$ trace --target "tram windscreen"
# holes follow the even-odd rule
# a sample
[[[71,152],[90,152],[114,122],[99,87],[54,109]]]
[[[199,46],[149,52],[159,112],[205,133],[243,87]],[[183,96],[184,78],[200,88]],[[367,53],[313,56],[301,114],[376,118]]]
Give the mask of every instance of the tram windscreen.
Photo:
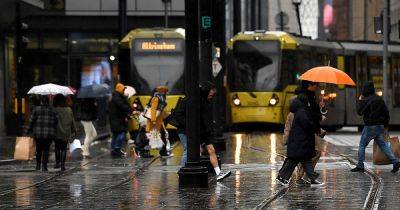
[[[138,94],[151,94],[156,87],[161,85],[165,85],[169,87],[169,94],[182,94],[184,91],[184,80],[183,75],[185,66],[184,61],[184,39],[135,39],[132,44],[131,62],[133,74],[132,76],[133,80],[133,84]]]
[[[231,77],[231,91],[273,91],[278,87],[279,79],[279,68],[281,53],[279,41],[235,41],[233,48],[233,57],[232,68],[230,68]]]

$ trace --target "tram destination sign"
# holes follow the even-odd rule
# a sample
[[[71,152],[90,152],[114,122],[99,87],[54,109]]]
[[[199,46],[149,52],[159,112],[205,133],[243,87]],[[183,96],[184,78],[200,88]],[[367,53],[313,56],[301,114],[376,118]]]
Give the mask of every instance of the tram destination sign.
[[[152,52],[181,52],[183,49],[183,40],[173,39],[158,40],[150,39],[144,39],[142,40],[135,40],[133,44],[135,52],[139,53],[143,53],[147,52],[151,53]]]

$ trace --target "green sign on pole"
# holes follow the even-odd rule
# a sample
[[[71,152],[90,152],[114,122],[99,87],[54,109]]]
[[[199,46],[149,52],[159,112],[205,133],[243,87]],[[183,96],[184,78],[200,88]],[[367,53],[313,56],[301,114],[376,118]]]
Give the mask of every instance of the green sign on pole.
[[[201,23],[203,29],[206,29],[211,28],[212,22],[211,17],[209,16],[202,16],[201,19],[202,22]]]

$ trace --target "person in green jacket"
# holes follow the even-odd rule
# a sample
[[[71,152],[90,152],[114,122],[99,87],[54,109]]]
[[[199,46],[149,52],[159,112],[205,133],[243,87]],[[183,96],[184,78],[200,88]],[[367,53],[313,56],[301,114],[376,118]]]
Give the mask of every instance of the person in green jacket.
[[[55,147],[55,151],[56,163],[54,168],[61,168],[61,171],[65,171],[65,164],[67,148],[68,143],[76,133],[76,129],[74,117],[71,108],[66,105],[66,98],[61,94],[57,94],[54,99],[55,112],[56,112],[58,118],[58,122],[56,130]]]

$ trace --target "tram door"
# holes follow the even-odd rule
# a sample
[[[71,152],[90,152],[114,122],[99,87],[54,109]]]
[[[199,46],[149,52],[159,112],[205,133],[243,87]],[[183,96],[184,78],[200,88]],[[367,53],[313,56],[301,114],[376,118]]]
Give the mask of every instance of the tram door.
[[[367,67],[367,60],[366,54],[361,53],[357,53],[354,55],[346,56],[345,60],[346,70],[355,81],[358,87],[350,87],[346,88],[346,120],[345,125],[363,125],[362,117],[358,116],[356,108],[356,103],[361,92],[361,88],[364,82],[368,80]]]

